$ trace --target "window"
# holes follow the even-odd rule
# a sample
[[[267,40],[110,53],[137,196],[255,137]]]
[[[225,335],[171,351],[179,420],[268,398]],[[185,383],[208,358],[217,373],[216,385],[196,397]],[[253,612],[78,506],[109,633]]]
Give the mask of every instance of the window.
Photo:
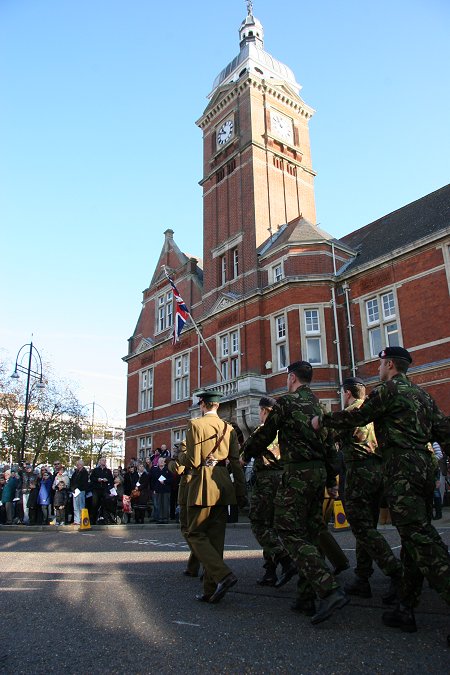
[[[174,399],[177,401],[189,398],[189,354],[187,353],[177,356],[174,360]]]
[[[219,336],[219,345],[220,367],[223,379],[225,380],[238,378],[240,370],[239,363],[239,332],[236,330]]]
[[[153,368],[145,370],[141,372],[140,377],[140,411],[144,411],[153,408]]]
[[[313,365],[322,364],[322,343],[320,317],[318,308],[313,309],[304,309],[304,316],[305,343],[306,349],[306,360]]]
[[[368,334],[368,344],[370,356],[375,357],[385,346],[396,346],[400,345],[398,324],[396,320],[396,305],[394,293],[391,291],[371,298],[366,301],[366,311]]]
[[[172,435],[172,444],[173,446],[178,445],[184,441],[186,437],[186,428],[182,428],[184,429],[179,429],[173,430]]]
[[[220,263],[220,277],[221,285],[225,284],[227,280],[227,264],[226,255],[222,255],[219,259]]]
[[[152,436],[144,436],[139,438],[139,459],[145,459],[146,456],[150,456],[152,449]]]
[[[281,263],[278,264],[272,268],[272,273],[273,283],[276,283],[283,279],[283,268]]]
[[[278,371],[285,369],[288,365],[286,333],[286,316],[283,314],[274,317],[275,338],[276,356],[276,367]]]
[[[233,272],[233,278],[237,278],[239,274],[239,262],[238,249],[234,248],[232,251]]]
[[[172,327],[173,323],[173,295],[172,291],[168,291],[168,292],[158,297],[157,304],[158,312],[157,327],[158,333],[168,328]]]

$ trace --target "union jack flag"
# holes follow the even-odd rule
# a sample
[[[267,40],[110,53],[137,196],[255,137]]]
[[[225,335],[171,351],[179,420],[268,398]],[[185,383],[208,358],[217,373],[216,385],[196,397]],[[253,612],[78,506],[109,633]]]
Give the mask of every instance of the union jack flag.
[[[174,327],[172,335],[172,344],[175,345],[179,341],[179,337],[183,328],[187,321],[190,313],[173,280],[169,275],[166,270],[164,270],[168,280],[172,287],[176,305],[175,310]]]

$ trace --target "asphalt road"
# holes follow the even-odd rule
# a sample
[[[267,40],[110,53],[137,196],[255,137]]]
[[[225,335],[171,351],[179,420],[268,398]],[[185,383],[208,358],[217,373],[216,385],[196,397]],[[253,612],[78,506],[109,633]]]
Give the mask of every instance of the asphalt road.
[[[281,590],[259,587],[254,582],[261,572],[262,556],[247,524],[228,528],[225,556],[240,581],[217,606],[198,603],[193,597],[202,590],[200,581],[181,575],[187,555],[185,543],[175,526],[153,526],[139,529],[120,527],[81,533],[65,529],[42,532],[0,530],[1,610],[0,673],[91,673],[95,675],[162,673],[328,673],[419,673],[448,674],[450,670],[450,650],[445,643],[450,629],[447,605],[425,584],[421,605],[416,615],[419,631],[412,635],[381,625],[382,604],[380,598],[388,583],[378,570],[372,578],[373,599],[353,601],[326,622],[314,628],[307,618],[288,609],[296,590],[295,578]],[[349,531],[342,531],[335,534],[354,565],[354,539]],[[390,527],[383,532],[398,554],[398,533]],[[448,545],[450,541],[450,526],[438,528]],[[351,569],[340,576],[342,582],[353,579]]]

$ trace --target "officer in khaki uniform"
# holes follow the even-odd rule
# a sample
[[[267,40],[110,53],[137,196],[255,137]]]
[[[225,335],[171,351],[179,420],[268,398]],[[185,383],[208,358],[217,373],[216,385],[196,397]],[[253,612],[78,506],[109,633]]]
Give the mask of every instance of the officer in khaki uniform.
[[[187,516],[187,499],[189,482],[192,478],[186,471],[184,466],[180,463],[179,453],[182,452],[184,453],[186,448],[185,442],[182,442],[180,450],[176,452],[168,464],[169,470],[181,476],[178,491],[179,519],[181,532],[187,543],[189,545],[187,538],[188,525]],[[190,577],[198,577],[200,568],[200,563],[191,549],[186,568],[183,572],[184,575]]]
[[[204,567],[203,589],[204,593],[196,598],[203,602],[217,603],[238,580],[223,560],[223,554],[228,505],[237,504],[241,506],[246,503],[244,474],[239,459],[239,446],[236,433],[231,425],[223,421],[217,414],[221,393],[209,391],[197,394],[203,417],[190,421],[187,431],[185,452],[180,453],[178,461],[184,466],[189,479],[187,501],[187,540],[192,551]],[[234,483],[230,477],[227,461],[233,475]]]

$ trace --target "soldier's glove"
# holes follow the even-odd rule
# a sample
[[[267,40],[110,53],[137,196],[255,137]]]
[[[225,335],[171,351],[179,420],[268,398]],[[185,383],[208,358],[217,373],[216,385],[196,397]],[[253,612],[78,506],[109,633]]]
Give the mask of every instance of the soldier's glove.
[[[244,494],[244,496],[238,496],[237,498],[237,502],[238,506],[240,509],[244,509],[248,507],[249,503],[247,498]]]

